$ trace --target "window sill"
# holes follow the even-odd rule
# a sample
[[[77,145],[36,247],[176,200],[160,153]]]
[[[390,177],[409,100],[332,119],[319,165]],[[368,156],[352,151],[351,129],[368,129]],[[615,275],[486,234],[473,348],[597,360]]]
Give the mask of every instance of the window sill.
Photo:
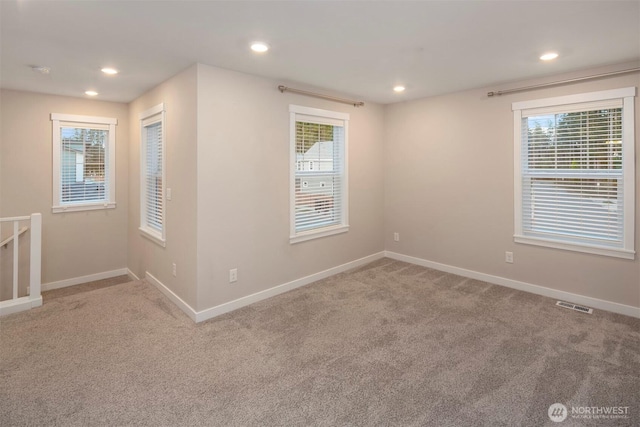
[[[339,225],[320,229],[317,229],[299,233],[293,236],[290,236],[290,244],[293,244],[314,239],[325,237],[346,232],[350,229],[348,225]]]
[[[635,259],[635,251],[629,250],[612,248],[604,246],[590,245],[582,245],[563,242],[547,239],[529,237],[518,235],[514,235],[514,242],[558,249],[607,256],[633,260]]]
[[[166,247],[166,240],[159,235],[159,233],[140,227],[139,230],[142,236],[155,243],[162,247]]]
[[[103,203],[98,201],[98,203],[78,204],[71,205],[53,206],[51,211],[54,213],[60,213],[81,211],[96,210],[108,209],[112,209],[116,208],[116,202],[107,202]]]

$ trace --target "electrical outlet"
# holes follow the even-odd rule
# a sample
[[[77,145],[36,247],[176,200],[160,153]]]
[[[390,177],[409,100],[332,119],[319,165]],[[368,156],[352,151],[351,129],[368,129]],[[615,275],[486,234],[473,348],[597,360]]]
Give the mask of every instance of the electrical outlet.
[[[513,252],[507,252],[509,251],[505,252],[505,262],[508,263],[514,263]]]
[[[173,263],[172,266],[172,274],[174,277],[177,276],[177,268],[176,263]]]
[[[166,193],[166,197],[168,201],[172,200],[172,192],[171,188],[167,188]]]
[[[238,272],[237,268],[236,268],[229,270],[229,282],[232,283],[237,281],[238,279]]]
[[[400,237],[398,232],[394,232],[394,241],[398,242],[400,241]]]

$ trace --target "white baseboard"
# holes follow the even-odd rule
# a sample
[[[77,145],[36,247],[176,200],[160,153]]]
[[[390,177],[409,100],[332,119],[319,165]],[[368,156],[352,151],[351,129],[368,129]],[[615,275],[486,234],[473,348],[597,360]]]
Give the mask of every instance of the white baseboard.
[[[195,310],[188,304],[155,277],[151,274],[149,272],[145,272],[145,279],[154,286],[177,306],[190,318],[195,322],[197,322],[197,314]]]
[[[256,302],[266,299],[334,275],[352,269],[379,259],[384,258],[384,252],[379,252],[376,254],[370,255],[308,276],[249,295],[200,311],[196,311],[163,283],[147,271],[144,276],[146,280],[154,286],[175,304],[192,320],[197,323],[205,321]],[[134,277],[136,276],[131,272]]]
[[[126,271],[128,272],[126,273],[132,280],[136,281],[140,280],[140,279],[134,272],[127,268]]]
[[[129,274],[129,270],[126,268],[121,268],[123,269],[118,269],[94,274],[83,276],[42,284],[42,292],[47,291],[85,283],[93,281],[105,279]]]
[[[385,251],[385,256],[389,258],[406,262],[466,277],[483,281],[502,286],[573,303],[629,316],[640,318],[640,308],[599,299],[571,293],[541,286],[478,272],[422,259],[389,251]]]
[[[29,310],[36,307],[42,306],[43,301],[42,296],[39,295],[38,297],[33,297],[27,296],[19,298],[13,300],[9,300],[0,302],[0,316],[6,315]]]
[[[232,311],[251,304],[283,293],[309,284],[331,276],[366,264],[384,257],[384,252],[380,252],[375,254],[346,263],[287,283],[283,284],[225,303],[197,312],[195,322],[201,322]]]

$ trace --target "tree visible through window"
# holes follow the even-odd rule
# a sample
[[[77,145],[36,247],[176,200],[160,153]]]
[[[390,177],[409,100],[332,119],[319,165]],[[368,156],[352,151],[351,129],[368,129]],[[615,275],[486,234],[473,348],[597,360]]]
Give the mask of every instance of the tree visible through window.
[[[62,127],[61,131],[62,149],[62,162],[61,199],[62,203],[93,201],[101,201],[105,200],[107,170],[106,165],[106,152],[108,137],[108,131],[104,130],[67,127]]]
[[[96,117],[56,114],[52,114],[54,151],[53,212],[59,212],[73,210],[97,209],[115,207],[115,119]]]
[[[520,166],[516,171],[516,242],[542,244],[564,248],[625,257],[633,256],[633,97],[620,96],[620,90],[607,93],[584,94],[585,101],[562,104],[563,98],[550,100],[551,106],[539,107],[544,100],[538,102],[535,108],[526,108],[526,103],[514,103],[514,109],[520,128],[516,149],[520,151]],[[624,161],[629,155],[631,161]]]

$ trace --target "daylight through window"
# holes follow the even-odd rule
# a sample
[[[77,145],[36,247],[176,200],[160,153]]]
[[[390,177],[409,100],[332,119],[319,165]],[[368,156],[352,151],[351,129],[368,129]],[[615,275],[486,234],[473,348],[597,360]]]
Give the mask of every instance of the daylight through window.
[[[164,114],[164,105],[160,104],[140,114],[141,124],[141,176],[140,229],[145,235],[163,246],[165,245],[165,205],[164,201],[165,169],[164,165],[165,161]]]
[[[625,90],[607,91],[581,95],[518,103],[514,103],[517,163],[516,174],[516,241],[633,259],[634,175],[633,99],[635,88]]]
[[[292,125],[291,148],[291,169],[292,173],[291,190],[292,203],[291,236],[291,243],[343,232],[348,231],[347,181],[347,169],[346,158],[348,114],[295,106],[290,107]]]
[[[110,118],[57,114],[51,114],[53,125],[53,212],[59,212],[111,208],[115,207],[115,127],[118,120]]]

